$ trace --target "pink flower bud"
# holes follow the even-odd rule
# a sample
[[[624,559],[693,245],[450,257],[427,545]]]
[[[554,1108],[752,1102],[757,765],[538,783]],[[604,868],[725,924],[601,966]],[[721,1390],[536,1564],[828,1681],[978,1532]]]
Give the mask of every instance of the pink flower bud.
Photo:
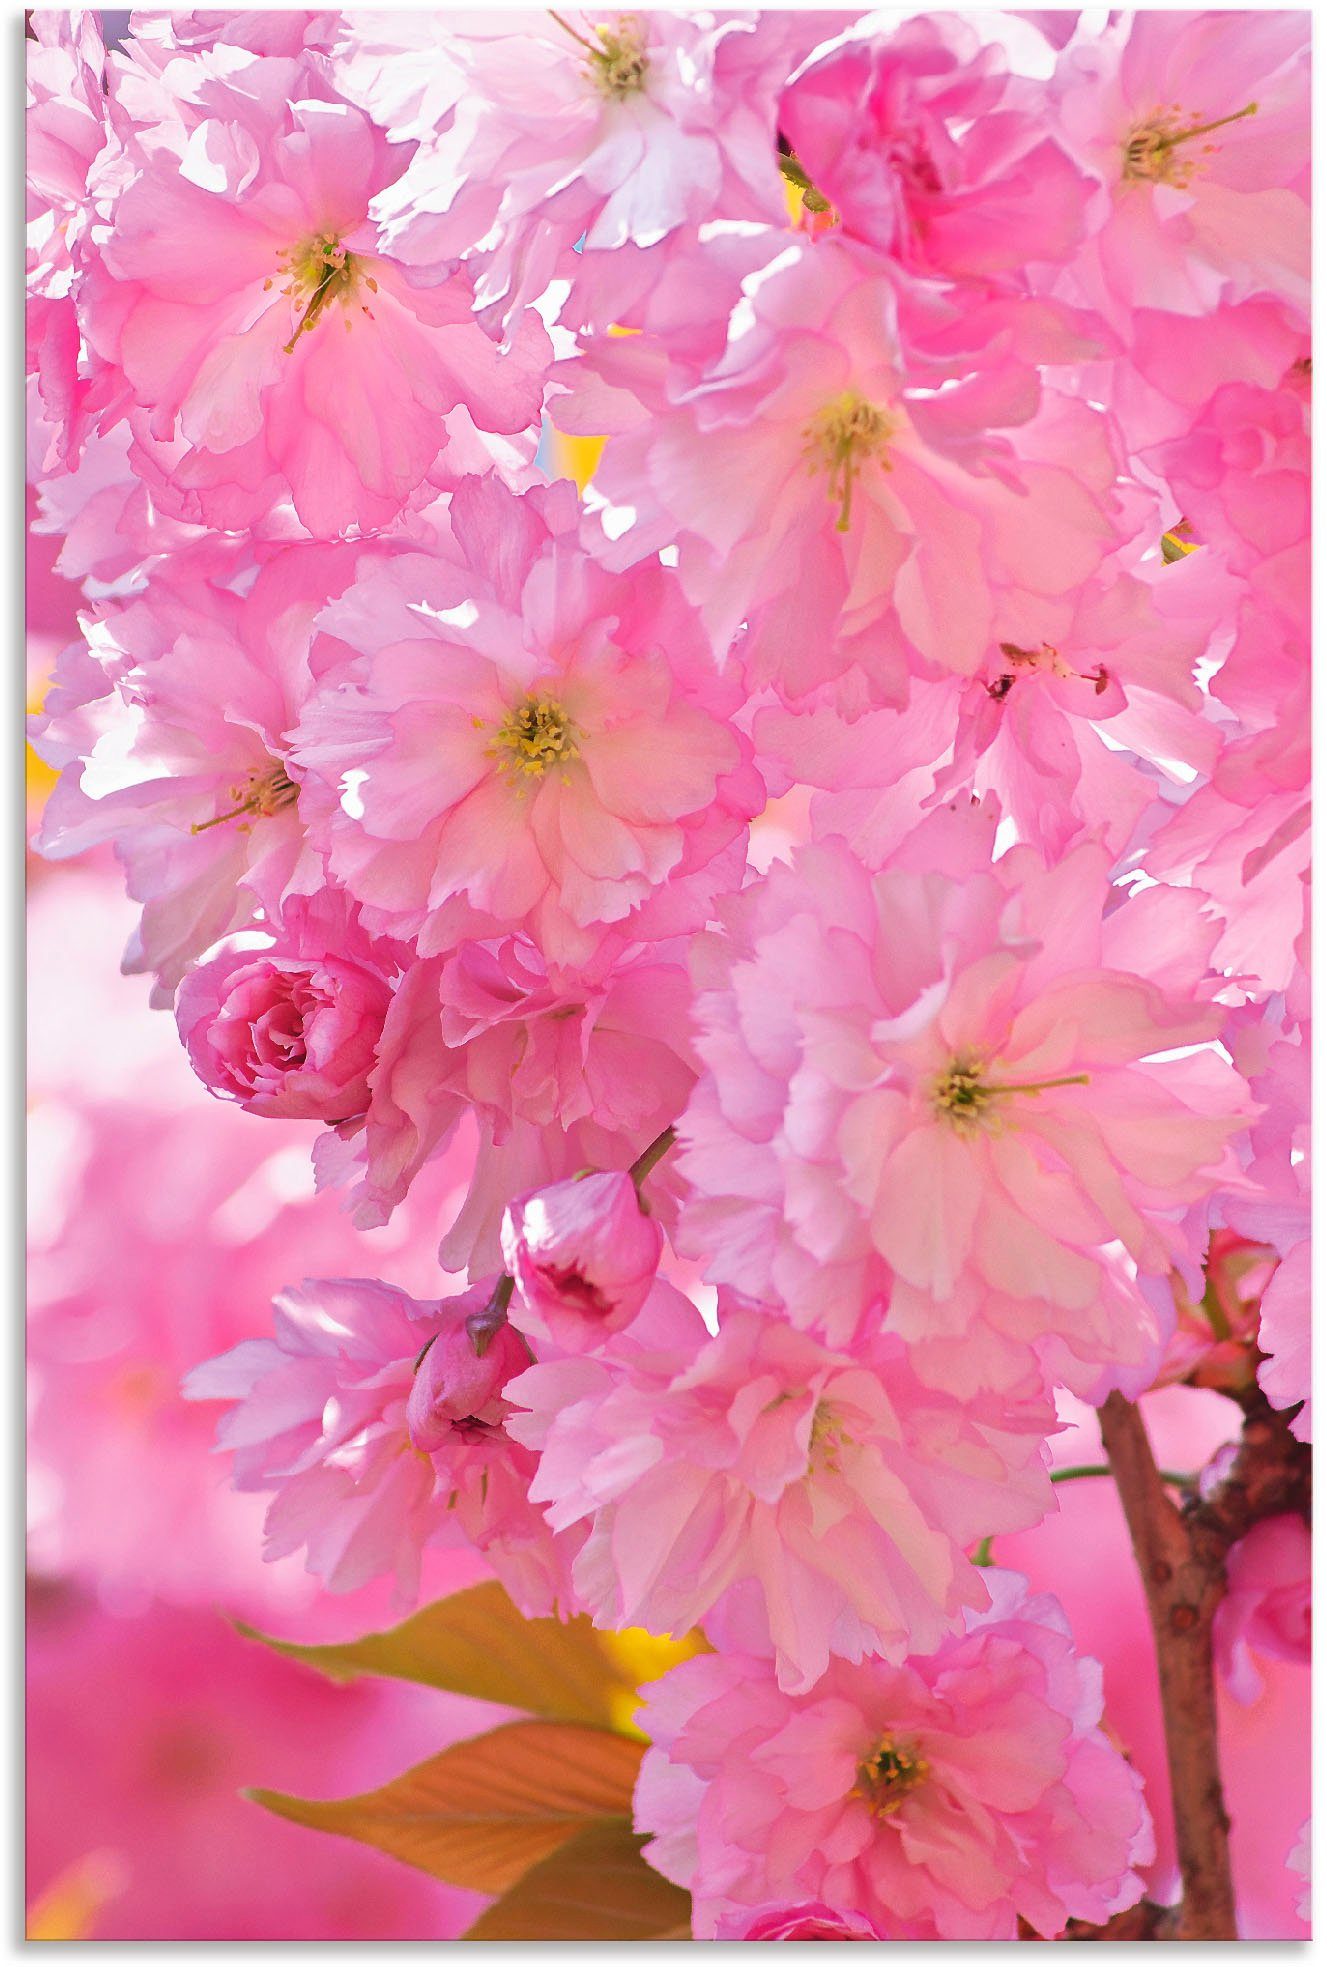
[[[226,954],[194,970],[181,985],[175,1016],[194,1071],[211,1092],[262,1116],[339,1122],[363,1112],[369,1099],[369,1079],[391,994],[386,980],[361,965],[331,957],[316,960],[268,951],[242,951]]]
[[[572,1351],[583,1351],[629,1322],[640,1309],[653,1282],[662,1251],[663,1235],[656,1221],[642,1211],[633,1179],[626,1172],[606,1172],[559,1182],[512,1202],[505,1215],[502,1233],[504,1259],[518,1286],[511,1314],[522,1330]]]
[[[818,1901],[785,1907],[773,1906],[757,1910],[735,1908],[720,1919],[715,1937],[720,1940],[773,1941],[879,1941],[885,1937],[863,1914],[851,1911],[838,1911]]]
[[[430,1453],[443,1446],[456,1431],[472,1423],[497,1424],[505,1411],[499,1394],[506,1381],[529,1365],[529,1355],[518,1333],[509,1325],[501,1325],[484,1341],[482,1354],[476,1349],[477,1341],[468,1328],[468,1319],[480,1308],[475,1291],[453,1300],[444,1300],[439,1311],[447,1321],[426,1349],[416,1370],[407,1401],[406,1420],[413,1446]]]

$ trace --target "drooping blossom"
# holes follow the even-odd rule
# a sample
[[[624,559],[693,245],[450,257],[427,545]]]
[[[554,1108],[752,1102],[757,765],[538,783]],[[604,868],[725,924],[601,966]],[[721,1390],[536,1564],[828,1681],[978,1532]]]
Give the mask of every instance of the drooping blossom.
[[[502,1235],[503,1258],[517,1285],[512,1308],[513,1322],[536,1341],[552,1339],[562,1352],[580,1352],[628,1324],[643,1305],[653,1284],[663,1247],[663,1235],[656,1218],[646,1212],[633,1175],[626,1172],[593,1172],[514,1198],[504,1216]]]
[[[274,1490],[265,1523],[265,1555],[272,1560],[306,1548],[306,1566],[332,1591],[350,1590],[381,1574],[393,1575],[404,1602],[417,1592],[421,1551],[433,1539],[461,1531],[483,1549],[508,1540],[532,1610],[547,1610],[558,1585],[550,1540],[524,1498],[530,1461],[506,1434],[503,1384],[527,1357],[514,1334],[502,1332],[480,1359],[465,1326],[489,1301],[483,1284],[449,1300],[421,1302],[377,1281],[342,1279],[306,1283],[277,1295],[273,1338],[250,1340],[194,1369],[184,1384],[187,1399],[236,1402],[217,1427],[217,1446],[234,1453],[234,1481],[241,1490]],[[549,1557],[542,1592],[531,1586],[544,1547]],[[442,1349],[421,1385],[417,1376],[440,1343]]]
[[[82,288],[81,316],[115,414],[128,415],[136,444],[166,506],[214,526],[267,532],[287,526],[321,539],[380,530],[417,499],[448,440],[449,416],[494,433],[527,432],[538,420],[549,345],[539,320],[525,315],[503,360],[473,318],[469,279],[455,270],[428,286],[417,284],[385,247],[372,206],[407,166],[414,146],[391,144],[361,110],[338,96],[325,62],[305,52],[212,62],[180,56],[162,70],[177,120],[134,133],[118,166],[121,181]]]
[[[967,1631],[904,1663],[834,1661],[821,1680],[792,1694],[781,1688],[767,1659],[730,1652],[685,1662],[647,1690],[643,1721],[651,1740],[636,1791],[636,1827],[652,1835],[646,1854],[661,1872],[692,1891],[694,1932],[705,1939],[741,1908],[811,1898],[873,1922],[889,1938],[1013,1940],[1021,1920],[1051,1938],[1074,1916],[1098,1924],[1142,1896],[1135,1866],[1151,1856],[1152,1832],[1138,1777],[1101,1731],[1100,1668],[1075,1654],[1063,1612],[1011,1573],[989,1573],[991,1609],[968,1615]]]
[[[495,483],[473,483],[451,505],[457,557],[397,556],[369,566],[319,624],[343,646],[301,719],[293,748],[301,770],[324,780],[334,799],[321,837],[332,873],[363,904],[365,922],[418,937],[421,955],[449,946],[462,905],[486,923],[528,926],[552,961],[585,961],[611,927],[633,941],[698,926],[717,885],[740,877],[722,858],[764,795],[743,741],[728,720],[741,694],[716,675],[708,643],[670,574],[658,567],[622,581],[605,574],[583,550],[570,486],[518,501]]]
[[[461,942],[449,956],[413,963],[397,987],[383,1027],[365,1116],[324,1137],[317,1159],[323,1183],[349,1187],[358,1224],[385,1223],[425,1166],[469,1127],[476,1142],[469,1193],[439,1248],[443,1267],[481,1269],[499,1260],[501,1219],[511,1198],[593,1167],[627,1166],[677,1117],[696,1078],[686,1025],[690,993],[682,945],[664,943],[604,956],[586,970],[552,968],[527,938]],[[652,1186],[652,1202],[672,1218],[677,1178],[668,1158]]]
[[[986,1604],[982,1575],[963,1553],[996,1522],[1030,1524],[1050,1505],[1038,1445],[1050,1418],[1041,1400],[957,1402],[920,1384],[900,1343],[882,1340],[837,1352],[757,1308],[721,1298],[719,1335],[709,1338],[692,1303],[661,1279],[634,1323],[589,1355],[537,1364],[508,1385],[509,1431],[541,1457],[530,1493],[559,1532],[584,1523],[589,1533],[572,1569],[576,1590],[599,1624],[681,1634],[705,1618],[734,1589],[760,1609],[784,1686],[805,1690],[831,1658],[927,1651],[955,1628],[964,1609]]]

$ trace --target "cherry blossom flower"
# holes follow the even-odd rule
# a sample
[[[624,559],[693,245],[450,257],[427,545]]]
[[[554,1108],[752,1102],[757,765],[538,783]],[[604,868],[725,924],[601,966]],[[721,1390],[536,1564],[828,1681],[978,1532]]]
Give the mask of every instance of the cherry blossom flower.
[[[904,1663],[835,1661],[816,1684],[789,1694],[763,1658],[731,1652],[685,1662],[646,1691],[645,1724],[651,1739],[636,1791],[636,1826],[653,1836],[646,1853],[661,1872],[693,1891],[695,1935],[709,1938],[741,1908],[811,1897],[844,1914],[870,1919],[887,1937],[1012,1940],[1020,1919],[1051,1938],[1074,1916],[1099,1923],[1142,1896],[1135,1866],[1151,1856],[1152,1833],[1137,1776],[1101,1731],[1100,1669],[1073,1652],[1067,1621],[1053,1599],[1032,1595],[1013,1573],[988,1573],[992,1607],[969,1616],[967,1631]]]
[[[456,560],[400,555],[372,565],[321,619],[321,629],[346,645],[345,661],[328,668],[295,733],[295,759],[340,796],[324,830],[329,869],[363,905],[367,924],[418,937],[421,955],[447,947],[460,900],[487,922],[528,926],[551,961],[580,962],[591,956],[610,926],[635,939],[699,925],[712,897],[711,865],[736,843],[764,793],[741,737],[724,720],[739,700],[736,686],[718,678],[698,623],[664,569],[643,570],[628,583],[603,573],[579,546],[569,487],[518,503],[495,484],[474,484],[471,502],[451,509],[461,553]]]
[[[390,970],[403,967],[403,951],[393,960],[389,944],[370,945],[339,896],[324,890],[310,904],[298,899],[288,906],[280,940],[263,947],[234,947],[189,972],[176,999],[176,1020],[192,1066],[209,1090],[265,1117],[317,1119],[333,1124],[362,1113],[368,1105],[370,1079],[391,997]]]
[[[603,496],[636,515],[607,554],[613,564],[634,564],[675,541],[681,582],[723,652],[746,621],[753,672],[795,700],[855,666],[877,701],[903,702],[910,671],[973,673],[992,652],[1000,609],[1067,594],[1091,576],[1118,543],[1117,463],[1108,426],[1086,403],[1038,386],[1015,360],[947,377],[938,363],[917,388],[901,362],[893,287],[870,270],[861,249],[831,239],[785,247],[748,280],[717,360],[651,335],[602,340],[567,365],[569,394],[556,407],[560,429],[608,431],[612,438],[594,482]]]
[[[693,1185],[682,1241],[716,1279],[783,1298],[798,1321],[850,1334],[875,1264],[888,1265],[900,1309],[992,1293],[1057,1305],[1066,1336],[1098,1300],[1109,1250],[1119,1242],[1140,1269],[1161,1274],[1192,1259],[1183,1234],[1183,1210],[1235,1172],[1228,1144],[1253,1111],[1245,1083],[1209,1046],[1223,1024],[1205,973],[1213,937],[1191,896],[1157,887],[1128,900],[1110,890],[1103,852],[1085,843],[1048,870],[1030,849],[1015,849],[992,865],[981,817],[938,812],[874,875],[834,840],[806,849],[728,907],[724,943],[705,957],[698,1047],[707,1069],[680,1124],[683,1170]]]
[[[165,72],[178,94],[179,124],[164,141],[131,145],[119,191],[83,286],[83,324],[100,363],[120,380],[117,406],[130,417],[138,449],[165,466],[156,489],[181,515],[221,527],[269,530],[292,504],[299,525],[319,539],[386,527],[415,498],[448,439],[446,417],[460,406],[479,427],[504,434],[526,431],[538,420],[549,343],[537,318],[523,316],[510,353],[502,361],[472,317],[469,282],[460,274],[431,287],[416,285],[384,246],[371,206],[407,166],[412,147],[391,145],[358,108],[335,97],[316,58],[271,55],[215,71],[180,60]]]
[[[838,1353],[754,1307],[722,1301],[718,1336],[709,1339],[691,1302],[660,1280],[634,1323],[591,1355],[536,1365],[504,1389],[517,1408],[508,1430],[541,1456],[531,1493],[556,1531],[587,1523],[590,1532],[572,1570],[576,1589],[598,1623],[681,1634],[706,1617],[725,1593],[738,1588],[762,1607],[782,1684],[803,1690],[820,1677],[829,1658],[928,1651],[956,1626],[963,1609],[986,1603],[985,1584],[962,1552],[995,1522],[1029,1524],[1049,1505],[1037,1444],[1049,1418],[1041,1401],[953,1401],[920,1385],[898,1342],[863,1343]]]
[[[186,1398],[236,1402],[218,1425],[217,1448],[233,1451],[237,1488],[276,1491],[267,1511],[265,1555],[272,1560],[306,1547],[306,1566],[330,1591],[351,1591],[379,1574],[394,1575],[402,1600],[414,1599],[424,1544],[458,1527],[482,1547],[509,1536],[522,1569],[538,1536],[538,1517],[525,1506],[522,1458],[505,1433],[502,1382],[524,1358],[517,1344],[502,1338],[490,1360],[472,1359],[459,1371],[464,1352],[455,1337],[489,1300],[487,1285],[443,1301],[421,1302],[374,1280],[309,1281],[277,1295],[273,1338],[253,1339],[194,1369],[184,1384]],[[444,1347],[423,1384],[421,1352]]]
[[[1232,1550],[1227,1561],[1227,1589],[1216,1610],[1212,1636],[1218,1669],[1234,1697],[1247,1706],[1256,1701],[1264,1690],[1264,1681],[1251,1655],[1301,1662],[1307,1668],[1310,1660],[1311,1578],[1311,1542],[1308,1529],[1299,1516],[1283,1515],[1261,1521]]]

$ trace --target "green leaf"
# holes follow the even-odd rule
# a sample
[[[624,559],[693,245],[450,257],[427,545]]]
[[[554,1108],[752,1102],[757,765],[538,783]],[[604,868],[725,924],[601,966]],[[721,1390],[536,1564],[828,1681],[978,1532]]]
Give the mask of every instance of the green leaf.
[[[630,1827],[632,1793],[642,1751],[639,1743],[599,1728],[525,1720],[457,1744],[374,1791],[339,1801],[303,1799],[263,1789],[245,1793],[275,1814],[314,1829],[336,1833],[373,1846],[444,1881],[486,1893],[504,1893],[533,1866],[585,1829],[614,1822]]]
[[[520,1709],[552,1719],[610,1727],[636,1735],[631,1719],[637,1686],[699,1649],[699,1638],[675,1642],[640,1633],[598,1633],[583,1616],[568,1622],[524,1619],[497,1583],[484,1583],[435,1602],[390,1631],[335,1645],[303,1645],[274,1639],[241,1623],[242,1634],[341,1681],[366,1673],[402,1679]]]
[[[640,1854],[643,1841],[626,1821],[589,1826],[527,1872],[497,1903],[484,1912],[463,1937],[469,1939],[529,1942],[577,1940],[641,1940],[691,1937],[689,1896],[650,1868]]]

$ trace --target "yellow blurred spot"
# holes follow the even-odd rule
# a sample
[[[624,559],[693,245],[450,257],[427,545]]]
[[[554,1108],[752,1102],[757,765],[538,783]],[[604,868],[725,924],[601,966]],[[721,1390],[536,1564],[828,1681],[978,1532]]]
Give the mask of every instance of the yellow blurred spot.
[[[601,1632],[598,1637],[603,1649],[631,1684],[611,1694],[611,1725],[619,1732],[640,1740],[648,1739],[632,1719],[641,1702],[635,1688],[661,1676],[672,1667],[709,1649],[703,1635],[695,1630],[680,1640],[657,1636],[635,1627],[617,1632]]]
[[[91,1852],[64,1868],[28,1908],[26,1923],[26,1939],[46,1941],[76,1941],[93,1938],[96,1917],[108,1903],[123,1891],[127,1882],[127,1869],[117,1852],[103,1849]]]
[[[39,757],[30,744],[25,744],[25,799],[30,820],[35,822],[59,776],[59,772]],[[37,713],[42,707],[49,678],[44,676],[34,679],[30,684],[26,708],[31,715]]]
[[[554,428],[554,458],[558,475],[571,478],[582,496],[598,465],[607,440],[603,437],[571,436]]]

